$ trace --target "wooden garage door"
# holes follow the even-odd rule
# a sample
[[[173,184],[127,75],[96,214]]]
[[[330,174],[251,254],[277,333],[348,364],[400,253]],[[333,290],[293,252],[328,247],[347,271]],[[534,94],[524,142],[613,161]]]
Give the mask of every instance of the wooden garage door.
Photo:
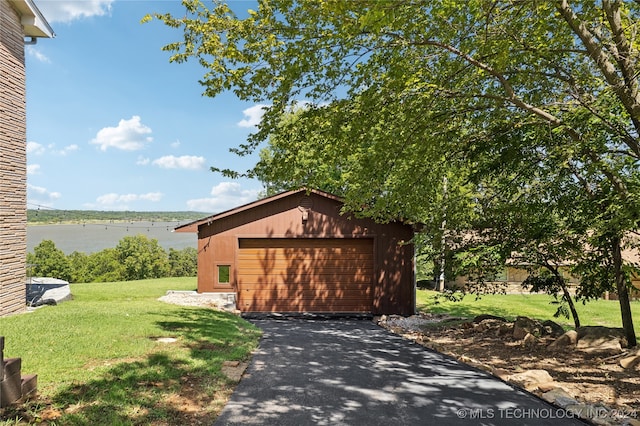
[[[239,239],[238,276],[239,309],[246,312],[370,312],[372,307],[373,249],[373,239],[296,239],[279,238],[275,239]]]

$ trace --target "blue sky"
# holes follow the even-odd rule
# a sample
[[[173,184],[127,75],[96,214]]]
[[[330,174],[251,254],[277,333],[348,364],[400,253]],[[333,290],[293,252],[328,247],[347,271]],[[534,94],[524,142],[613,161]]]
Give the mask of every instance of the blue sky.
[[[169,28],[158,21],[141,24],[140,20],[145,14],[153,12],[184,14],[180,1],[84,0],[34,0],[57,35],[52,39],[39,39],[36,45],[26,46],[27,94],[28,208],[157,211],[181,211],[188,210],[215,213],[255,200],[262,187],[259,181],[230,180],[210,171],[210,166],[246,170],[255,164],[257,156],[242,158],[228,151],[244,141],[259,120],[261,106],[239,102],[231,92],[212,99],[202,96],[203,89],[198,82],[205,72],[195,60],[180,64],[169,63],[169,53],[160,49],[165,45],[182,39],[182,31]],[[255,2],[233,1],[234,8],[239,12],[249,9]]]

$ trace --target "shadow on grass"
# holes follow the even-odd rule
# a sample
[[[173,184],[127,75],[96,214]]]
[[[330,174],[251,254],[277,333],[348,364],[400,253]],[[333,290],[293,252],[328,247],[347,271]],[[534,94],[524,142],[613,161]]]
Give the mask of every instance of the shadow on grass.
[[[191,358],[209,361],[224,360],[245,360],[254,348],[261,333],[258,328],[234,315],[229,314],[209,309],[189,309],[185,308],[176,312],[175,318],[157,323],[165,331],[179,335],[184,342],[183,344],[191,350]]]
[[[489,295],[486,299],[482,297],[476,299],[474,295],[465,295],[464,300],[452,301],[448,299],[443,295],[434,293],[424,298],[418,302],[416,307],[418,312],[424,313],[441,314],[446,314],[450,316],[466,319],[471,319],[479,315],[487,314],[502,317],[508,320],[513,320],[520,315],[528,316],[542,321],[551,319],[572,325],[570,318],[559,317],[555,317],[554,313],[557,307],[552,305],[551,299],[546,304],[549,310],[545,313],[544,303],[541,304],[539,300],[528,302],[526,300],[514,299],[512,304],[510,300],[506,300],[487,302],[485,300],[493,300]],[[524,303],[532,303],[532,309],[527,308],[527,312],[521,311],[518,307]],[[513,295],[513,297],[518,297],[518,295]]]
[[[183,308],[175,311],[156,324],[163,330],[178,339],[175,343],[165,344],[160,343],[144,356],[120,362],[105,370],[101,368],[94,379],[63,388],[50,398],[50,409],[55,414],[48,420],[41,412],[31,418],[40,422],[49,420],[61,425],[164,425],[213,423],[236,384],[220,373],[223,361],[247,359],[257,343],[260,333],[258,329],[238,317],[209,309]],[[91,362],[107,364],[109,360],[96,359]]]
[[[513,315],[511,311],[497,306],[490,307],[479,305],[474,306],[464,303],[455,302],[444,305],[437,304],[430,300],[428,304],[420,304],[416,306],[418,312],[425,313],[447,314],[454,317],[458,317],[468,319],[474,318],[475,316],[483,314],[489,314],[504,317],[508,319],[513,319]]]

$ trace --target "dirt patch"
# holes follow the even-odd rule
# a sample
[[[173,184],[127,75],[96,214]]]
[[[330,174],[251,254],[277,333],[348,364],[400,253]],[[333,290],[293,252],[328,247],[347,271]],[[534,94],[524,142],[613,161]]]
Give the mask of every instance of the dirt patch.
[[[500,324],[482,327],[460,318],[454,318],[446,316],[424,314],[406,318],[392,316],[379,324],[416,342],[466,363],[490,372],[508,381],[509,377],[529,370],[546,370],[555,382],[553,388],[560,388],[582,403],[606,406],[610,409],[618,412],[635,421],[640,420],[640,371],[636,368],[623,369],[619,362],[627,356],[635,354],[636,350],[623,349],[620,354],[590,353],[569,345],[561,350],[553,350],[548,347],[556,338],[546,337],[531,339],[517,339],[506,333],[500,333]],[[550,389],[544,386],[540,389],[535,387],[529,390],[539,395]]]

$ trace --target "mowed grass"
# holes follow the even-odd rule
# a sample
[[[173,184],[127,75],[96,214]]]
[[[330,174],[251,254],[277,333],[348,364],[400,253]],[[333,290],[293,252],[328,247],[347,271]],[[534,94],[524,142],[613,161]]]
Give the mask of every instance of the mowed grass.
[[[478,300],[472,295],[466,295],[462,301],[450,301],[443,298],[436,291],[417,290],[417,307],[420,312],[443,313],[458,317],[471,318],[481,314],[490,314],[500,316],[513,321],[518,315],[543,320],[551,319],[566,327],[573,327],[573,320],[562,317],[554,318],[557,307],[552,296],[544,294],[506,294],[484,295]],[[594,300],[586,303],[576,302],[576,309],[582,325],[589,325],[613,327],[622,327],[619,301],[610,300]],[[640,333],[640,301],[631,301],[631,307],[636,331]]]
[[[196,278],[169,278],[163,279],[109,283],[73,284],[71,288],[74,299],[55,306],[46,306],[32,312],[0,319],[0,335],[5,336],[5,357],[21,357],[23,374],[34,373],[38,375],[38,398],[25,405],[28,411],[0,410],[0,423],[15,424],[46,421],[50,424],[72,425],[179,424],[198,416],[206,421],[215,417],[236,384],[221,373],[223,361],[246,361],[259,342],[260,330],[235,315],[204,308],[173,305],[156,300],[168,290],[193,290],[196,286]],[[161,337],[171,337],[177,339],[173,344],[157,341]],[[202,413],[188,413],[200,404]]]

